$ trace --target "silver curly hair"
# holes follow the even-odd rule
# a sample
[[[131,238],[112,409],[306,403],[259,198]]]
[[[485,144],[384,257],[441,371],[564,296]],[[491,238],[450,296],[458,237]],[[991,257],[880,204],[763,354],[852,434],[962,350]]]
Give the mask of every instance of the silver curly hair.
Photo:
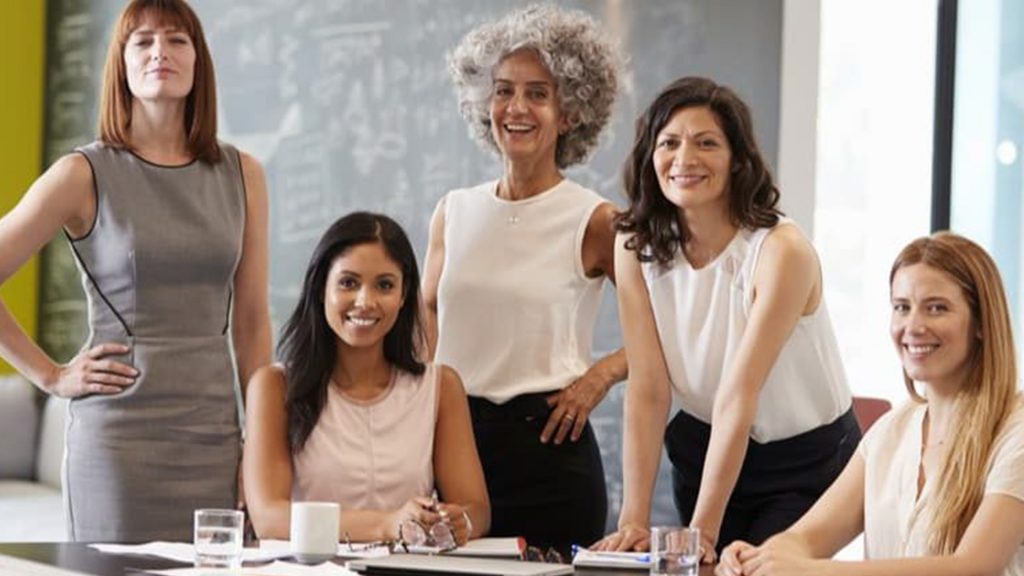
[[[580,11],[561,9],[553,5],[533,5],[472,29],[447,56],[448,68],[455,85],[460,113],[469,125],[471,137],[487,149],[500,153],[492,133],[489,113],[494,69],[508,55],[523,49],[534,50],[555,79],[561,112],[569,121],[569,129],[557,139],[556,164],[561,169],[583,162],[597,145],[599,135],[608,122],[618,90],[622,61],[617,49],[603,35],[593,18]]]

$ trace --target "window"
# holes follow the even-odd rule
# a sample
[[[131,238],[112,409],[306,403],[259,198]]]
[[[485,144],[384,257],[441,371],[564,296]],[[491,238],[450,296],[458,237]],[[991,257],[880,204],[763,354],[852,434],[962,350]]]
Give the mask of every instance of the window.
[[[889,314],[888,272],[896,253],[911,239],[930,233],[932,139],[937,13],[937,0],[894,2],[886,0],[822,0],[814,228],[814,241],[822,261],[827,305],[834,323],[848,379],[854,395],[884,397],[896,403],[906,400],[899,361],[888,336]]]

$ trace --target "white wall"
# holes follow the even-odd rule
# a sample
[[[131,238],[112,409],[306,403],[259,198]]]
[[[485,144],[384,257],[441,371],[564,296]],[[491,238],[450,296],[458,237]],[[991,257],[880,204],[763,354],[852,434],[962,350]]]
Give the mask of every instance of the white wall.
[[[810,237],[814,236],[814,221],[818,104],[819,62],[820,0],[785,0],[783,6],[779,148],[777,178],[781,194],[781,206],[784,212],[798,223]]]

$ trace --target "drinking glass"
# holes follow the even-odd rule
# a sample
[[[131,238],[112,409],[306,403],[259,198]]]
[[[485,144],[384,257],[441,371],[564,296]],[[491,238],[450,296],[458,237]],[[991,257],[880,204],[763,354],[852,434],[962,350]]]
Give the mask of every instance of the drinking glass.
[[[654,527],[651,531],[651,567],[650,574],[654,576],[673,575],[698,576],[700,555],[700,538],[699,529],[694,528],[667,526],[669,527]]]
[[[224,509],[199,509],[194,512],[194,532],[195,566],[203,568],[240,568],[243,548],[243,537],[244,515],[243,511]]]

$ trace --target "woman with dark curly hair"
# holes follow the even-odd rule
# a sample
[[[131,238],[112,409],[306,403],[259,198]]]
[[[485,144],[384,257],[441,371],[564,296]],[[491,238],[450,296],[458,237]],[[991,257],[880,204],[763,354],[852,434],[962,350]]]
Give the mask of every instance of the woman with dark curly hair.
[[[597,544],[602,549],[643,549],[649,545],[649,515],[662,435],[672,464],[674,496],[682,524],[700,528],[704,561],[714,561],[718,544],[738,539],[759,542],[791,525],[823,493],[850,457],[860,436],[832,327],[823,298],[820,266],[812,243],[775,207],[780,196],[755,141],[748,108],[733,91],[704,78],[687,77],[670,84],[638,120],[634,148],[626,166],[625,185],[630,207],[617,221],[616,262],[620,316],[631,370],[626,399],[624,461],[625,494],[618,531]],[[674,396],[681,409],[665,429]]]
[[[591,342],[605,277],[614,280],[614,206],[595,193],[563,177],[562,169],[583,161],[595,146],[617,95],[619,57],[589,16],[548,5],[524,9],[469,32],[448,59],[457,89],[460,109],[475,138],[502,158],[505,173],[499,180],[448,193],[439,202],[433,217],[423,285],[437,361],[452,366],[463,377],[470,400],[475,432],[493,509],[492,536],[523,536],[532,544],[567,549],[574,543],[594,541],[603,534],[608,508],[601,457],[587,418],[612,385],[626,376],[625,356],[621,350],[592,363]]]

